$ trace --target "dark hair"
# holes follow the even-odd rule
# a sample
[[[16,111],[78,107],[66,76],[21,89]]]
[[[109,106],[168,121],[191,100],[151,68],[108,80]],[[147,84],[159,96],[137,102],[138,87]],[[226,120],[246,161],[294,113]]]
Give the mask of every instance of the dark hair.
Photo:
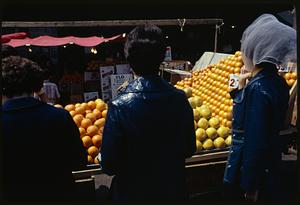
[[[19,55],[16,49],[11,46],[4,44],[2,44],[1,53],[1,57],[2,59],[7,57],[10,56],[17,56]]]
[[[136,74],[142,75],[157,74],[160,65],[164,59],[166,49],[165,38],[161,29],[154,25],[144,25],[142,26],[138,26],[131,31],[128,36],[124,48],[124,53],[127,60],[132,68]]]
[[[18,56],[11,56],[6,58],[2,59],[2,90],[4,95],[10,98],[11,97],[20,95],[24,93],[30,94],[38,91],[42,88],[43,84],[43,70],[39,67],[37,63],[22,57]]]

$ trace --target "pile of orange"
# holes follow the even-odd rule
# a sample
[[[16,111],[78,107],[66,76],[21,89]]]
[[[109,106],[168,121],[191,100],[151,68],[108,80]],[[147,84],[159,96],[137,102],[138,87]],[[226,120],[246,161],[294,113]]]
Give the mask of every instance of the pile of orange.
[[[204,105],[206,105],[211,109],[212,113],[212,117],[218,118],[223,126],[231,128],[232,122],[232,111],[233,101],[229,93],[230,92],[229,83],[229,74],[239,74],[240,70],[243,65],[242,57],[240,51],[236,51],[234,55],[230,55],[230,56],[222,60],[218,64],[209,65],[207,68],[201,69],[198,71],[194,71],[191,78],[186,78],[180,81],[178,81],[175,87],[180,89],[189,88],[192,90],[192,95],[200,97]]]
[[[284,77],[288,85],[291,87],[293,86],[297,79],[297,75],[296,72],[290,71],[292,72],[288,72],[284,74]]]
[[[102,135],[106,117],[107,113],[107,105],[102,99],[98,99],[94,101],[85,102],[83,103],[69,104],[64,107],[70,114],[73,118],[74,121],[78,127],[80,133],[80,137],[85,148],[86,148],[88,155],[88,163],[91,164],[95,163],[99,163],[96,157],[98,155],[101,148],[102,140]],[[62,106],[57,104],[55,107],[63,108]]]

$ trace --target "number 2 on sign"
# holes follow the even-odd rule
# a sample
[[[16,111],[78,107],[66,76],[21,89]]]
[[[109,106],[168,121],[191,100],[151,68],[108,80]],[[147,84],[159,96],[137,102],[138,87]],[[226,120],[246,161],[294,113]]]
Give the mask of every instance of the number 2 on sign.
[[[239,78],[238,75],[232,74],[230,74],[229,85],[229,87],[234,89],[238,87]]]

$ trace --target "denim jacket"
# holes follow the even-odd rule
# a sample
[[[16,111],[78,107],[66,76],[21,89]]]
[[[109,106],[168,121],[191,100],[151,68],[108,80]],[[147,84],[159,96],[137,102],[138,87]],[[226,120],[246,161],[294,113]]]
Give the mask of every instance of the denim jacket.
[[[224,182],[239,184],[244,191],[253,191],[261,186],[262,181],[268,172],[276,172],[276,168],[281,159],[281,153],[279,136],[279,132],[283,125],[288,104],[289,96],[289,89],[283,78],[277,74],[277,70],[264,69],[254,76],[244,88],[240,90],[236,90],[231,93],[234,102],[233,107],[232,139],[232,143],[224,176]]]

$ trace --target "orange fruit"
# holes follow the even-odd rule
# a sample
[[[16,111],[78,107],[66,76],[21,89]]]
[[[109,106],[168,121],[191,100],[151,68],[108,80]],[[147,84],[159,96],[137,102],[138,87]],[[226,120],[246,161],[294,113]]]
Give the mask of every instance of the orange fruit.
[[[99,164],[100,163],[97,157],[94,158],[94,163],[97,164]]]
[[[92,138],[91,140],[90,136],[86,135],[87,136],[83,136],[81,139],[83,143],[83,146],[86,148],[88,148],[92,146],[93,145]]]
[[[101,99],[96,99],[95,102],[96,104],[100,103],[104,103],[105,102]]]
[[[73,110],[69,112],[72,117],[73,117],[78,113],[74,110]]]
[[[75,108],[80,107],[82,105],[80,103],[76,103],[75,106]]]
[[[103,110],[102,113],[103,118],[106,118],[107,114],[107,110]]]
[[[222,125],[226,126],[227,122],[227,119],[223,119],[221,123],[222,123]]]
[[[96,134],[98,135],[94,135],[92,138],[93,145],[97,147],[100,147],[102,142],[102,135]]]
[[[288,82],[287,82],[290,87],[292,87],[295,82],[295,80],[293,79],[289,79]]]
[[[227,121],[226,123],[226,127],[231,128],[232,126],[232,121]]]
[[[90,101],[89,100],[88,105],[91,110],[94,110],[96,107],[96,103],[94,101]]]
[[[90,136],[92,136],[96,135],[98,131],[98,127],[93,125],[89,126],[86,130],[87,134]]]
[[[75,110],[75,106],[73,104],[69,104],[65,106],[65,109],[70,112],[70,111]]]
[[[240,72],[240,68],[236,67],[234,69],[234,73],[239,74]]]
[[[85,117],[81,114],[76,114],[73,118],[74,120],[77,119],[81,122],[84,118]]]
[[[94,162],[93,158],[89,155],[88,156],[88,163],[90,164],[94,163]]]
[[[92,113],[92,110],[86,110],[85,113],[88,114],[88,113]]]
[[[291,78],[291,73],[286,73],[284,76],[285,79],[288,80]]]
[[[102,134],[104,129],[104,126],[103,126],[99,128],[98,133],[98,134]]]
[[[86,114],[85,111],[84,107],[80,106],[81,107],[76,107],[75,110],[78,114],[82,114],[82,115]]]
[[[102,117],[102,112],[97,109],[94,109],[93,112],[96,116],[97,120],[98,119]]]
[[[96,118],[96,114],[92,113],[92,110],[91,113],[87,113],[86,116],[86,118],[91,120],[92,122],[96,121],[97,117]]]
[[[105,110],[106,107],[104,102],[100,102],[96,105],[96,109],[97,109],[102,112],[104,110]]]
[[[235,67],[242,67],[242,63],[241,62],[237,62],[236,64],[235,62]]]
[[[91,120],[89,119],[84,118],[81,122],[81,127],[85,128],[86,129],[93,124]]]
[[[59,104],[55,104],[57,105],[54,105],[54,107],[59,108],[63,108],[63,106]]]
[[[92,146],[88,148],[88,154],[92,157],[94,158],[98,155],[99,151],[99,150],[96,146]]]
[[[83,102],[85,103],[81,103],[81,107],[85,108],[83,109],[86,110],[90,110],[90,109],[87,103]]]
[[[294,72],[292,72],[291,75],[291,79],[297,80],[297,74]]]
[[[74,121],[78,127],[80,126],[83,119],[84,119],[83,115],[79,114],[76,114],[73,118]]]
[[[80,137],[82,137],[86,134],[86,130],[84,128],[80,127],[79,126]]]

